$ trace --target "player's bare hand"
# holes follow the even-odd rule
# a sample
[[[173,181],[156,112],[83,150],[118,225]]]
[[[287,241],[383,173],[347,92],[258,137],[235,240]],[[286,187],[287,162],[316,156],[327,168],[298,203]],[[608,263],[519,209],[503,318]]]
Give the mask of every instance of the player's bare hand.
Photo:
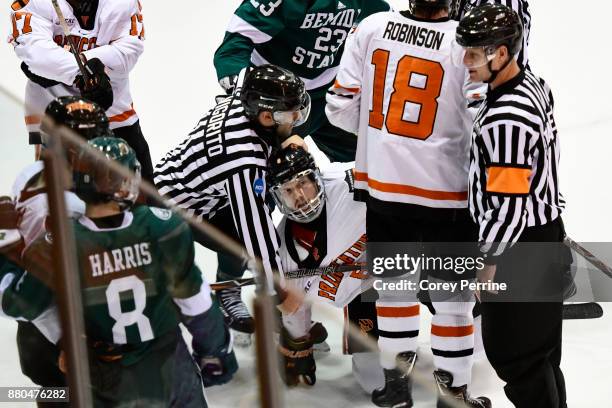
[[[281,144],[281,148],[284,148],[292,144],[294,144],[302,148],[306,151],[308,151],[308,147],[306,143],[303,138],[298,135],[293,135],[286,139]]]
[[[283,302],[278,306],[282,313],[288,315],[294,314],[300,307],[304,301],[303,296],[299,291],[294,289],[287,291],[287,295]]]

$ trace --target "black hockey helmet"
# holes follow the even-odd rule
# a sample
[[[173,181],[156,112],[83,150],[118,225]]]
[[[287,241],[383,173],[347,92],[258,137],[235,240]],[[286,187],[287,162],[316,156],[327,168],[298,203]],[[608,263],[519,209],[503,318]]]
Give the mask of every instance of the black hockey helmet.
[[[460,21],[456,31],[456,40],[459,45],[466,48],[485,47],[497,48],[502,45],[506,45],[511,56],[517,55],[522,47],[523,31],[523,26],[519,16],[515,11],[508,7],[500,4],[485,4],[469,11]]]
[[[141,178],[140,173],[141,166],[136,157],[134,150],[122,138],[108,137],[98,137],[89,141],[88,145],[101,153],[94,156],[86,147],[81,149],[73,165],[73,178],[76,194],[87,203],[102,203],[112,201],[118,202],[124,209],[134,203],[138,195]],[[128,178],[109,167],[108,162],[115,162],[134,173],[133,177]]]
[[[309,222],[317,218],[323,209],[325,194],[324,185],[318,168],[312,156],[300,146],[294,144],[290,145],[273,153],[269,160],[266,181],[271,194],[280,211],[293,221],[304,223]]]
[[[77,96],[61,96],[50,102],[47,106],[45,112],[56,124],[63,125],[71,129],[86,140],[92,139],[96,137],[113,136],[112,132],[109,127],[109,121],[103,109],[93,102]],[[48,135],[43,128],[41,131],[41,138],[43,146],[48,144]]]
[[[306,121],[310,112],[310,98],[301,79],[290,71],[271,64],[255,67],[248,73],[242,84],[240,98],[248,118],[255,119],[261,111],[271,111],[277,124],[290,124],[298,126]]]

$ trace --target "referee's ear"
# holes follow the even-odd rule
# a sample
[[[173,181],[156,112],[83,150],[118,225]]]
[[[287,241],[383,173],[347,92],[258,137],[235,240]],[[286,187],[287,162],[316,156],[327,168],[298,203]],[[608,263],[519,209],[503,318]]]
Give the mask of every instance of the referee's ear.
[[[496,50],[496,54],[494,62],[493,69],[503,69],[506,65],[508,63],[508,59],[511,59],[512,57],[509,52],[508,46],[504,45],[500,45]]]

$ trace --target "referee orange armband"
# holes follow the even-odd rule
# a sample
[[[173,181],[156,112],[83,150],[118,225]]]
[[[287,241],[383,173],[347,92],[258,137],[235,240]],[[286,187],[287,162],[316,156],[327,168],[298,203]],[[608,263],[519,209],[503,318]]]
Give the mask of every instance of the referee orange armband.
[[[532,172],[531,168],[512,167],[500,166],[490,166],[488,169],[488,174],[486,187],[486,191],[490,193],[522,195],[528,194],[530,190],[530,177]]]

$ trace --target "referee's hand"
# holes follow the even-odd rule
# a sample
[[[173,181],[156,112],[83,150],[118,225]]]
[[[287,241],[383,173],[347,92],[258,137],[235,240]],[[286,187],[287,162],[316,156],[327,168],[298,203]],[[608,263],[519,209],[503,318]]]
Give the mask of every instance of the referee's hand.
[[[281,148],[285,149],[284,148],[292,144],[294,144],[302,148],[307,152],[308,152],[308,147],[306,143],[303,138],[298,135],[293,135],[281,142]]]
[[[478,270],[476,274],[477,282],[486,283],[493,283],[495,278],[496,270],[496,265],[484,265],[483,268]],[[478,288],[475,292],[475,296],[481,301],[480,291]],[[488,290],[486,291],[493,294],[497,294],[498,292],[494,290]]]

